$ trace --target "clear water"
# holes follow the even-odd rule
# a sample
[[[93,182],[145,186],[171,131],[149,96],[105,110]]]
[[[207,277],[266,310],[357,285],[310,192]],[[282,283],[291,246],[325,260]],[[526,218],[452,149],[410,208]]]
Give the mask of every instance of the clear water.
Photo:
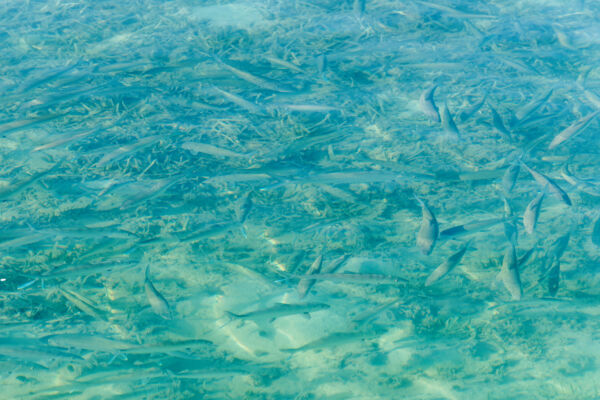
[[[599,120],[594,113],[600,108],[600,5],[594,1],[305,1],[4,1],[0,5],[0,250],[0,379],[3,399],[507,399],[594,399],[600,397],[599,291],[600,229]]]

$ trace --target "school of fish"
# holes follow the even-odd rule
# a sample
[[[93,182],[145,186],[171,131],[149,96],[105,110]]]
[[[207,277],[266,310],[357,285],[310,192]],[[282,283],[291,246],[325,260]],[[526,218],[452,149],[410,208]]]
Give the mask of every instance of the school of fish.
[[[597,399],[600,395],[600,64],[600,3],[589,0],[560,1],[371,0],[168,1],[154,2],[5,0],[0,6],[0,335],[0,379],[5,399],[565,399]]]

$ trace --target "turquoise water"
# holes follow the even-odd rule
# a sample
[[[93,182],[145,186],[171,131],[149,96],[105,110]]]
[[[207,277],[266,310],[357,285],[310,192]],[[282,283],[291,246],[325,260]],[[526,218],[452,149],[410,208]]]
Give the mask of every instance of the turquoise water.
[[[600,5],[593,1],[292,1],[4,1],[0,5],[0,379],[3,399],[591,399],[600,398],[599,289],[600,235],[600,117]]]

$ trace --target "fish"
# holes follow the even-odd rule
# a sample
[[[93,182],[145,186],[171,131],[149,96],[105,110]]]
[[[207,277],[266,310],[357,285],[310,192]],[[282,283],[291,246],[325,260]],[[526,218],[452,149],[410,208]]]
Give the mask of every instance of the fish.
[[[289,104],[278,103],[270,106],[280,109],[290,111],[312,113],[327,113],[335,111],[342,111],[342,109],[338,107],[321,104]]]
[[[297,288],[298,294],[301,299],[305,297],[308,293],[314,284],[316,280],[308,279],[302,279],[298,284]],[[320,271],[322,264],[322,255],[319,255],[314,261],[309,268],[305,275],[308,276],[316,274]]]
[[[416,200],[418,201],[422,209],[422,219],[420,228],[417,234],[417,245],[424,255],[428,255],[432,252],[439,234],[439,228],[437,220],[425,202],[415,195]]]
[[[378,314],[396,304],[403,302],[403,300],[397,298],[380,305],[374,309],[370,309],[357,315],[351,320],[355,327],[359,328],[372,321]]]
[[[134,153],[139,151],[146,147],[150,146],[161,140],[161,136],[157,135],[154,135],[141,138],[136,142],[121,146],[114,150],[105,154],[95,165],[96,168],[100,168],[105,166],[111,163],[131,155]]]
[[[546,253],[546,258],[555,258],[560,259],[567,247],[570,239],[571,232],[569,231],[561,236],[557,238],[551,243],[547,252]]]
[[[502,196],[503,204],[504,215],[507,219],[512,217],[514,215],[513,208],[511,204],[508,199],[504,196]]]
[[[0,355],[7,357],[31,362],[44,364],[56,360],[75,362],[84,362],[83,357],[73,353],[68,352],[65,348],[49,345],[37,339],[8,337],[0,337]]]
[[[241,222],[237,221],[222,221],[220,222],[216,222],[212,224],[208,224],[205,229],[191,232],[183,232],[176,235],[180,243],[194,243],[206,238],[210,238],[218,236],[233,230],[235,228],[242,226]],[[151,244],[156,242],[156,238],[144,240],[143,244]]]
[[[36,172],[32,174],[28,177],[24,179],[17,182],[11,183],[4,187],[0,188],[0,199],[7,199],[17,195],[21,193],[52,173],[57,171],[60,167],[60,163],[55,163],[49,168],[42,171]]]
[[[547,284],[548,292],[551,296],[555,296],[559,288],[560,274],[560,259],[567,247],[571,235],[570,231],[565,234],[555,239],[550,245],[545,255],[544,266],[541,272],[538,282],[542,282],[543,280],[547,280]]]
[[[504,64],[524,74],[531,75],[541,75],[537,70],[526,63],[515,58],[511,58],[512,56],[508,56],[502,53],[498,53],[494,56]]]
[[[534,113],[542,107],[549,99],[552,95],[554,90],[550,89],[546,94],[540,97],[535,99],[528,103],[524,106],[517,110],[515,114],[516,120],[512,124],[513,126],[517,126],[521,124],[525,119]]]
[[[235,213],[237,220],[240,224],[244,224],[246,221],[252,209],[253,205],[252,196],[253,198],[253,192],[249,191],[244,194],[236,201],[235,208]]]
[[[233,158],[249,158],[249,155],[241,153],[239,153],[226,149],[211,145],[211,144],[196,142],[184,142],[180,147],[184,149],[196,154],[200,153],[218,157]]]
[[[74,135],[70,133],[62,135],[58,138],[55,138],[54,140],[43,145],[39,145],[32,149],[32,152],[35,152],[50,149],[59,146],[63,144],[70,143],[74,142],[82,138],[98,133],[99,132],[98,128],[93,130],[87,130],[83,132]]]
[[[354,0],[353,3],[353,12],[354,12],[356,16],[360,17],[364,14],[365,10],[366,0]]]
[[[58,287],[58,290],[62,295],[64,297],[76,307],[84,313],[96,319],[101,320],[106,320],[105,312],[99,308],[96,304],[86,297],[78,293],[62,287]]]
[[[319,273],[317,274],[310,275],[310,279],[307,275],[298,275],[292,274],[288,276],[291,278],[305,280],[325,280],[347,282],[370,284],[395,284],[407,282],[404,278],[382,274],[356,273]]]
[[[554,181],[545,175],[535,171],[529,167],[521,160],[521,164],[532,176],[539,185],[543,188],[547,186],[550,191],[560,200],[566,205],[571,206],[572,204],[570,199],[566,192],[559,187]]]
[[[238,95],[224,90],[217,87],[213,87],[213,91],[214,91],[229,101],[246,110],[254,114],[261,115],[266,115],[264,107],[260,106],[253,102],[249,101],[242,97]]]
[[[44,336],[40,340],[53,346],[69,349],[73,348],[78,349],[83,349],[92,351],[109,352],[116,352],[131,349],[137,347],[136,343],[131,343],[119,340],[112,339],[101,335],[97,335],[77,333],[63,333],[61,334],[55,334]]]
[[[453,254],[445,261],[436,268],[428,277],[425,283],[425,287],[430,286],[441,279],[455,268],[459,264],[463,257],[469,246],[470,242],[466,242],[458,251]]]
[[[486,100],[486,96],[483,96],[481,100],[476,103],[475,103],[470,107],[464,110],[459,111],[457,114],[457,120],[460,122],[465,122],[469,119],[485,104]]]
[[[568,168],[568,164],[564,164],[561,170],[561,175],[563,179],[573,186],[578,190],[589,195],[596,197],[600,197],[600,187],[592,184],[586,180],[579,179],[572,175],[571,174]]]
[[[584,90],[584,97],[595,107],[599,109],[600,109],[600,97],[594,93],[588,90]]]
[[[519,271],[522,271],[523,267],[527,264],[526,263],[529,259],[534,253],[537,249],[535,246],[531,248],[520,257],[518,258],[517,265],[519,269]]]
[[[599,216],[593,224],[591,239],[592,243],[598,247],[600,247],[600,218]]]
[[[380,333],[375,330],[371,330],[366,332],[358,330],[360,331],[338,332],[330,334],[295,348],[284,348],[279,350],[283,352],[294,353],[303,351],[320,350],[332,347],[334,348],[338,346],[350,343],[354,343],[360,340],[370,339],[380,335]]]
[[[540,212],[543,199],[545,195],[545,189],[535,197],[527,206],[523,216],[523,224],[526,232],[531,235],[534,231]]]
[[[289,304],[284,303],[276,303],[274,306],[242,314],[238,314],[228,311],[224,312],[229,316],[236,319],[247,320],[255,322],[258,326],[268,322],[272,322],[279,318],[287,316],[302,314],[309,317],[311,313],[326,310],[330,308],[329,304],[321,303]]]
[[[166,178],[164,179],[141,181],[133,182],[118,189],[119,195],[125,197],[119,207],[121,210],[125,210],[151,200],[160,196],[171,187],[179,183],[180,179],[175,178],[175,179]]]
[[[520,169],[519,163],[515,162],[510,165],[506,170],[502,177],[502,187],[505,193],[510,193],[513,189],[516,183]]]
[[[109,262],[103,262],[95,264],[75,264],[77,265],[68,264],[55,268],[40,275],[31,276],[40,279],[67,279],[87,276],[98,273],[108,273],[128,269],[136,264],[132,262],[115,263],[113,260]]]
[[[367,183],[402,181],[407,178],[403,175],[398,173],[387,171],[350,171],[328,172],[310,174],[304,177],[299,177],[291,179],[286,179],[271,185],[260,188],[261,192],[283,186],[298,184],[331,185]]]
[[[504,231],[506,239],[511,243],[512,243],[516,246],[518,242],[518,232],[517,225],[511,220],[509,220],[504,222]]]
[[[495,218],[491,219],[474,221],[444,229],[439,234],[439,239],[446,239],[455,237],[474,233],[501,223],[505,221],[505,218]]]
[[[458,177],[462,181],[479,181],[492,180],[503,176],[503,171],[498,169],[492,170],[481,170],[470,172],[464,172],[460,173]]]
[[[0,243],[0,250],[7,249],[13,249],[31,245],[39,242],[48,239],[48,235],[43,232],[38,232],[34,231],[29,234],[24,235],[10,240],[4,241]]]
[[[171,311],[170,307],[167,301],[158,291],[150,280],[149,271],[150,266],[147,266],[145,270],[145,276],[144,285],[146,296],[151,307],[154,312],[159,316],[166,320],[172,320],[173,317]]]
[[[550,267],[547,274],[548,276],[548,291],[551,296],[555,296],[558,291],[560,278],[560,261],[558,258],[554,258]]]
[[[22,129],[27,128],[62,117],[65,114],[48,114],[46,115],[38,116],[30,118],[22,119],[9,122],[1,123],[0,126],[0,134],[4,135],[13,132],[18,131]]]
[[[273,64],[278,65],[296,72],[303,74],[306,72],[303,70],[298,66],[293,63],[277,57],[273,56],[267,56],[264,58]]]
[[[469,13],[465,12],[449,7],[435,3],[425,1],[417,0],[416,2],[426,6],[443,12],[452,17],[460,19],[494,19],[498,17],[490,15],[485,14]]]
[[[505,126],[501,116],[498,113],[491,105],[489,105],[492,115],[492,123],[495,129],[500,133],[502,137],[509,141],[511,140],[511,135],[507,128]]]
[[[328,58],[326,54],[320,54],[320,55],[316,57],[316,64],[318,73],[323,77],[327,71],[328,67]]]
[[[295,91],[295,89],[283,84],[261,76],[256,75],[238,68],[227,62],[226,62],[215,56],[214,58],[218,64],[232,73],[239,78],[245,81],[264,89],[276,92],[285,93],[290,93]]]
[[[456,138],[460,137],[460,133],[455,123],[449,110],[445,102],[442,108],[441,119],[443,129],[453,137]]]
[[[505,287],[511,295],[512,299],[517,301],[521,299],[522,295],[522,287],[518,267],[518,263],[515,246],[512,243],[507,246],[504,256],[501,270],[500,277]]]
[[[548,150],[553,150],[561,144],[584,131],[586,127],[590,124],[597,115],[600,114],[600,109],[576,121],[568,127],[555,136],[548,146]]]
[[[328,264],[326,266],[322,268],[321,274],[331,274],[336,272],[344,263],[349,257],[349,255],[348,254],[344,254],[333,260]]]
[[[436,85],[424,91],[423,91],[420,97],[419,102],[420,107],[423,113],[425,113],[429,118],[435,122],[439,122],[441,121],[438,109],[433,98],[437,85]]]

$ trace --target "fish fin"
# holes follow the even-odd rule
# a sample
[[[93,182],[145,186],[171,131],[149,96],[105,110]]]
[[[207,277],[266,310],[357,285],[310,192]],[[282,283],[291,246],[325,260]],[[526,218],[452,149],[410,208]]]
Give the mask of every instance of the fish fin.
[[[304,315],[305,319],[310,320],[311,318],[311,316],[309,312],[305,312],[304,314],[303,312],[303,317]]]

